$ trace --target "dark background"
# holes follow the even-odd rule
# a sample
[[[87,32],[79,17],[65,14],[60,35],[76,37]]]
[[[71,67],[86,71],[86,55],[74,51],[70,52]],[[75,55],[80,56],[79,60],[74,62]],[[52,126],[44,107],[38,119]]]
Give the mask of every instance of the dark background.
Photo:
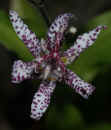
[[[41,120],[36,122],[29,118],[30,110],[30,106],[34,92],[35,92],[35,87],[33,86],[31,81],[25,81],[20,85],[14,85],[13,88],[10,82],[10,76],[12,65],[14,60],[17,59],[17,56],[11,52],[10,53],[7,49],[0,45],[0,130],[19,130],[17,129],[24,130],[29,130],[50,129],[59,129],[59,126],[56,128],[55,118],[53,119],[52,126],[50,125],[52,124],[47,125],[47,117],[50,112],[49,113],[49,109],[47,112]],[[52,101],[51,106],[54,105],[57,109],[58,112],[57,115],[59,119],[59,115],[67,104],[71,104],[75,106],[80,111],[82,115],[84,120],[85,126],[89,127],[93,127],[97,124],[107,123],[110,124],[111,122],[111,81],[110,83],[111,75],[111,69],[109,72],[109,69],[107,73],[107,71],[103,74],[97,76],[92,82],[93,85],[97,86],[96,91],[87,101],[83,99],[78,95],[76,93],[74,96],[72,90],[68,89],[67,87],[64,89],[57,87],[56,91],[54,92],[54,96],[52,97]],[[93,17],[103,13],[106,11],[111,10],[111,1],[109,0],[70,0],[66,1],[62,0],[45,0],[46,10],[50,20],[51,21],[59,14],[66,12],[70,12],[74,13],[77,18],[78,19],[74,21],[75,26],[79,28],[80,29]],[[0,9],[2,9],[8,12],[8,11],[10,7],[10,0],[1,0],[0,3]],[[79,129],[78,125],[77,128],[69,125],[69,129]],[[80,130],[81,129],[86,129],[81,125]],[[71,118],[67,118],[68,121]],[[65,129],[64,127],[61,129]],[[40,0],[39,1],[36,2],[40,2]],[[60,86],[60,84],[57,85]],[[62,116],[61,119],[62,121]],[[53,124],[54,121],[54,126]]]

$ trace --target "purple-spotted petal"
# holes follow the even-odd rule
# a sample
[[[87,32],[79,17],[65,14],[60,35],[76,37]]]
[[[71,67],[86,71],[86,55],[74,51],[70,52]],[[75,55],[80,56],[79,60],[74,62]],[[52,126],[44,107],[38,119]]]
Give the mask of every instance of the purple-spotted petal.
[[[64,13],[66,14],[60,15],[58,16],[52,24],[49,29],[47,35],[47,47],[50,51],[51,50],[57,45],[55,44],[60,44],[60,42],[63,36],[63,34],[66,29],[68,25],[68,23],[70,19],[73,15],[69,13]]]
[[[26,63],[20,60],[16,61],[15,61],[13,65],[12,76],[12,83],[19,83],[26,79],[32,78],[31,77],[31,75],[33,71],[35,66],[33,62],[30,62]]]
[[[97,27],[88,33],[84,33],[83,35],[78,36],[77,40],[76,41],[73,46],[68,49],[68,50],[64,52],[64,57],[67,59],[66,62],[67,60],[66,64],[70,64],[72,62],[86,49],[94,43],[98,36],[101,30],[107,28],[104,26],[99,26]]]
[[[40,43],[38,39],[35,34],[36,33],[34,33],[29,29],[27,25],[23,23],[23,22],[16,12],[12,10],[11,9],[9,13],[10,15],[10,19],[12,23],[14,29],[18,36],[25,44],[29,50],[32,54],[34,57],[35,55],[35,57],[40,55],[40,49],[41,51],[40,44]]]
[[[66,77],[65,76],[65,81],[71,88],[75,89],[76,92],[86,99],[87,99],[89,95],[93,94],[92,93],[95,89],[95,87],[86,82],[85,82],[78,77],[75,73],[69,70],[67,70]]]
[[[49,82],[51,83],[44,83],[40,84],[40,86],[39,90],[35,93],[31,107],[31,116],[30,117],[34,119],[39,120],[45,112],[50,102],[51,95],[53,92],[55,88],[56,84],[53,82]]]

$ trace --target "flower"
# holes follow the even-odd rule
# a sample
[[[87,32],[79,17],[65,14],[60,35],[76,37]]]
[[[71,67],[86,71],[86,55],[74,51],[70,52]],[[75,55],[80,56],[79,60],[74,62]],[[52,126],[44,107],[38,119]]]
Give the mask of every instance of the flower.
[[[63,14],[57,17],[48,30],[46,40],[41,39],[40,41],[38,38],[35,34],[29,29],[27,25],[26,26],[16,12],[11,10],[10,13],[10,19],[14,28],[14,29],[18,36],[24,43],[34,57],[33,61],[28,62],[24,62],[21,60],[15,61],[13,66],[12,77],[12,83],[19,83],[26,79],[28,79],[32,78],[34,74],[36,74],[38,79],[42,81],[38,90],[34,95],[31,107],[31,118],[38,120],[40,119],[45,112],[50,102],[50,99],[56,85],[56,81],[60,81],[59,82],[63,81],[76,91],[79,94],[83,97],[87,99],[89,95],[91,95],[95,88],[95,87],[84,81],[80,78],[73,72],[65,67],[69,64],[70,64],[75,61],[80,54],[87,48],[93,44],[98,36],[101,30],[105,28],[105,26],[99,26],[94,29],[88,33],[84,33],[83,35],[79,36],[78,37],[73,46],[72,46],[67,50],[63,52],[60,51],[60,47],[64,32],[68,26],[69,19],[70,20],[73,16],[72,14],[68,13]]]

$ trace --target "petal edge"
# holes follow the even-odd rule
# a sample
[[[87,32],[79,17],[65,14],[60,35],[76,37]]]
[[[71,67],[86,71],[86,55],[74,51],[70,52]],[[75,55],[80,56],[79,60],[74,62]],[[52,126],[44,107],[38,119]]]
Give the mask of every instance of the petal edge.
[[[37,120],[41,120],[40,119],[43,115],[45,112],[47,108],[50,103],[50,99],[52,94],[54,90],[56,85],[55,82],[50,82],[49,84],[45,83],[40,84],[40,88],[39,89],[35,94],[33,98],[33,101],[31,107],[31,113],[30,117]]]
[[[80,94],[83,98],[87,99],[89,95],[93,94],[92,93],[95,89],[95,87],[86,82],[82,80],[73,72],[67,69],[67,73],[65,79],[66,84],[67,84],[72,88],[74,89],[76,93]]]

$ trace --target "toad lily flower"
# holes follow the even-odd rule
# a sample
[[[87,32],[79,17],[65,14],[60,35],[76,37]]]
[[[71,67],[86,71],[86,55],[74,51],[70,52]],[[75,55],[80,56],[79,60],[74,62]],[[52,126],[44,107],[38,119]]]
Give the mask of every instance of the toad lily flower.
[[[94,43],[99,34],[101,30],[105,28],[104,26],[99,26],[94,29],[88,33],[86,33],[78,37],[73,46],[72,46],[67,50],[65,52],[61,52],[60,49],[61,42],[63,37],[63,35],[68,25],[69,20],[74,16],[70,13],[66,13],[57,17],[48,30],[46,40],[39,40],[36,36],[23,22],[16,12],[11,10],[10,13],[10,19],[14,28],[14,29],[18,36],[24,43],[34,57],[33,61],[28,62],[24,62],[21,60],[15,61],[13,66],[12,77],[12,83],[19,83],[23,81],[24,80],[29,79],[33,77],[33,75],[37,75],[37,79],[41,80],[41,82],[40,86],[38,90],[34,95],[31,107],[31,118],[38,120],[40,119],[45,112],[50,102],[50,99],[56,85],[56,81],[60,81],[59,82],[63,81],[72,88],[79,94],[85,98],[87,99],[89,95],[91,95],[95,88],[91,85],[80,78],[73,72],[65,67],[67,66],[67,65],[75,61],[75,60],[83,51]]]

